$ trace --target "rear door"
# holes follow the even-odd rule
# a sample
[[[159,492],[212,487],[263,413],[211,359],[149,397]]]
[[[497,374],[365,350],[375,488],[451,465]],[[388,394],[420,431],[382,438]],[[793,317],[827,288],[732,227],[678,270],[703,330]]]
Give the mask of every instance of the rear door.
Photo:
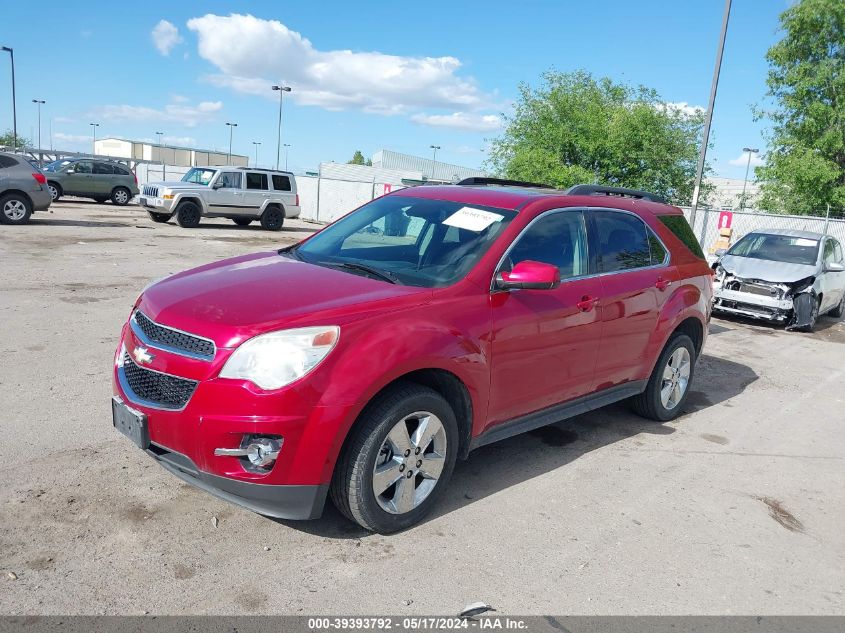
[[[492,425],[590,393],[602,326],[596,301],[601,288],[600,279],[591,275],[584,212],[566,209],[546,212],[530,223],[507,252],[497,272],[508,270],[521,261],[529,260],[553,264],[560,268],[562,281],[558,288],[550,290],[526,290],[494,291],[491,296],[493,334],[489,418]]]
[[[92,193],[100,194],[105,196],[111,193],[115,179],[114,170],[111,164],[98,162],[93,162],[93,179],[94,189]]]
[[[822,313],[835,308],[841,300],[845,283],[845,272],[831,271],[829,265],[840,263],[842,256],[842,248],[834,238],[828,237],[824,242],[822,249],[822,272],[820,282],[820,289],[822,293],[822,303],[819,309]]]
[[[601,282],[602,336],[596,363],[594,389],[599,390],[640,378],[651,369],[653,351],[650,346],[662,306],[669,294],[669,287],[676,277],[670,267],[668,250],[645,223],[634,213],[618,210],[599,210],[590,212],[590,241]]]

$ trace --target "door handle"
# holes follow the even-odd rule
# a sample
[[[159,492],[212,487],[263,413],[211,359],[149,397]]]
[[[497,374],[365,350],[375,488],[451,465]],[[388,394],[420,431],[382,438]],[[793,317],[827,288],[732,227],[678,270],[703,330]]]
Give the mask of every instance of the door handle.
[[[658,289],[662,291],[667,289],[671,285],[671,281],[664,278],[661,276],[657,278],[657,280],[654,286]]]
[[[576,307],[583,312],[587,312],[593,309],[594,306],[598,303],[599,299],[596,297],[592,297],[588,295],[584,295],[579,302],[576,303]]]

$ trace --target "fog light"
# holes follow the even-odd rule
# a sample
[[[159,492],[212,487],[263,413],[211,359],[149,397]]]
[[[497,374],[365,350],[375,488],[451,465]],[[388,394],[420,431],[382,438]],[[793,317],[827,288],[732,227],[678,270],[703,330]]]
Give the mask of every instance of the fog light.
[[[249,465],[258,470],[269,470],[277,459],[283,444],[283,438],[276,436],[245,435],[239,448],[217,448],[214,452],[214,456],[228,456],[244,458],[245,466]]]

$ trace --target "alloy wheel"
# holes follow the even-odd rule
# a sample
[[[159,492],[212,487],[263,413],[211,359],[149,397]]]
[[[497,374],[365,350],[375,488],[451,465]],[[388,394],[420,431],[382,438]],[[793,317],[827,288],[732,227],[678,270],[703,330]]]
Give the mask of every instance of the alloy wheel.
[[[114,193],[114,201],[121,205],[128,203],[128,193],[124,190],[120,189]]]
[[[26,207],[22,201],[12,199],[6,202],[3,207],[3,213],[10,221],[20,221],[26,214]]]
[[[668,410],[674,409],[682,399],[688,387],[691,370],[691,360],[689,352],[685,347],[681,346],[672,353],[663,372],[660,395],[662,405]]]
[[[445,465],[447,446],[447,436],[441,420],[433,413],[421,411],[405,416],[394,425],[380,448],[373,471],[373,492],[380,507],[390,514],[406,514],[422,504],[435,488]]]

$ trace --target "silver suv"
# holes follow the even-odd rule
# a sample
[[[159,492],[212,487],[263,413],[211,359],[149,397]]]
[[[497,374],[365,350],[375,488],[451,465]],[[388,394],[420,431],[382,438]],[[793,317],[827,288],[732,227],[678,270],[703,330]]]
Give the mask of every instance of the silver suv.
[[[238,226],[246,226],[258,219],[265,230],[281,230],[285,219],[300,216],[299,198],[293,174],[289,172],[252,168],[227,166],[222,167],[194,167],[178,182],[151,183],[143,186],[139,202],[148,212],[152,221],[164,223],[175,215],[177,223],[182,227],[191,228],[198,226],[202,216],[231,218]]]

